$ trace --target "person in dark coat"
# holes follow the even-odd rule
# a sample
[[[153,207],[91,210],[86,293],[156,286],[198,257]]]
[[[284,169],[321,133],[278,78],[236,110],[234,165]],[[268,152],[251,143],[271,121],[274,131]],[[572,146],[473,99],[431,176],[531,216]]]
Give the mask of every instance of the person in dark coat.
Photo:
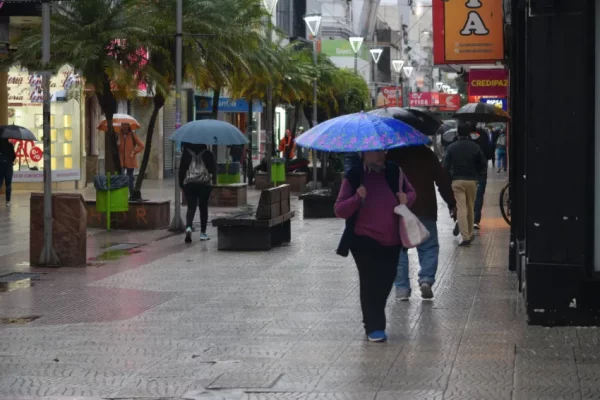
[[[210,239],[206,233],[208,221],[208,204],[212,187],[211,185],[212,177],[216,175],[216,167],[215,160],[213,155],[206,145],[202,144],[197,144],[183,143],[182,155],[179,172],[179,185],[183,190],[187,200],[186,231],[185,243],[191,243],[192,229],[197,206],[200,212],[201,228],[200,240],[205,241]],[[190,169],[193,165],[194,172]]]
[[[16,157],[14,147],[12,143],[8,139],[0,138],[0,188],[4,182],[6,184],[6,188],[5,192],[6,198],[6,206],[10,206],[11,204],[12,185],[13,171],[13,167]]]
[[[487,163],[486,168],[479,176],[475,201],[474,220],[474,228],[479,230],[481,225],[482,211],[487,183]],[[481,149],[488,163],[494,156],[494,147],[491,142],[488,133],[485,129],[476,129],[470,125],[471,127],[471,138]]]
[[[420,265],[419,280],[418,282],[423,300],[433,298],[432,288],[435,282],[439,256],[439,245],[437,227],[437,217],[438,213],[437,200],[435,189],[436,184],[443,199],[447,204],[451,213],[455,212],[456,204],[449,174],[442,166],[436,154],[426,146],[416,146],[390,150],[387,155],[387,159],[399,165],[402,171],[417,193],[417,198],[411,210],[419,219],[427,229],[431,235],[429,239],[417,247]],[[400,255],[397,270],[397,277],[395,281],[396,297],[405,302],[410,298],[411,292],[409,277],[409,261],[407,252],[404,248]]]

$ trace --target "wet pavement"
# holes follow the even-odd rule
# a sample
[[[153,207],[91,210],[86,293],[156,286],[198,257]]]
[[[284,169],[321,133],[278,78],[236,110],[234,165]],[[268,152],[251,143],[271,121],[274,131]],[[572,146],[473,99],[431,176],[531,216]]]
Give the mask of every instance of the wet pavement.
[[[334,252],[344,223],[337,220],[303,220],[299,211],[292,225],[292,244],[265,252],[217,252],[215,240],[185,245],[180,236],[157,239],[134,249],[138,251],[82,269],[45,270],[33,287],[0,294],[0,398],[95,398],[146,399],[173,398],[243,400],[276,399],[436,400],[557,399],[600,399],[600,330],[592,328],[557,328],[527,327],[515,276],[507,270],[509,229],[500,216],[497,201],[503,181],[495,176],[489,183],[482,230],[471,248],[457,248],[449,216],[440,217],[441,256],[434,302],[423,302],[416,293],[407,304],[389,298],[389,343],[366,344],[361,325],[356,271],[350,259],[339,258]],[[411,251],[411,276],[416,280],[416,255]],[[128,243],[140,243],[133,234]]]

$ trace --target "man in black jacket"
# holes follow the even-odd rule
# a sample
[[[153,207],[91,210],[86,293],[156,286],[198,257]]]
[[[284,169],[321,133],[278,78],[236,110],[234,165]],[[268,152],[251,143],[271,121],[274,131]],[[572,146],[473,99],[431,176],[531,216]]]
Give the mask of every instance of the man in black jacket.
[[[472,140],[469,137],[471,130],[470,126],[461,122],[458,127],[458,133],[459,139],[451,145],[447,149],[443,163],[444,168],[449,172],[452,180],[452,187],[457,205],[457,220],[462,239],[459,246],[469,246],[474,237],[474,210],[477,185],[480,175],[487,173],[487,160],[480,147]]]
[[[494,155],[494,147],[491,142],[488,134],[485,130],[485,128],[477,129],[471,126],[471,139],[477,143],[481,149],[486,159],[486,169],[480,174],[477,185],[477,190],[475,203],[474,220],[474,229],[480,229],[480,225],[482,216],[482,211],[487,183],[487,162],[493,159]]]

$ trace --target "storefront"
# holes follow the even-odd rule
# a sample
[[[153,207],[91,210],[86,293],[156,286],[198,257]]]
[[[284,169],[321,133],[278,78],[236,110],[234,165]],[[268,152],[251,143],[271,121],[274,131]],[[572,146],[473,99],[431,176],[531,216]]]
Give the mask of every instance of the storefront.
[[[70,66],[64,65],[51,80],[51,154],[52,178],[56,188],[63,189],[74,189],[80,187],[80,181],[84,181],[81,171],[82,159],[84,154],[81,139],[83,122],[81,81]],[[37,143],[17,141],[14,142],[17,158],[14,168],[14,189],[37,190],[42,188],[43,180],[43,124],[42,107],[43,97],[41,77],[19,67],[11,67],[8,74],[8,123],[22,126],[31,130],[38,139]]]
[[[253,101],[251,121],[248,114],[249,108],[248,102],[244,99],[238,99],[236,100],[225,97],[219,98],[219,119],[231,123],[246,134],[250,121],[252,124],[252,135],[251,139],[252,147],[253,161],[260,161],[260,154],[264,153],[266,145],[266,138],[260,127],[260,114],[263,110],[262,104],[258,101]],[[205,95],[195,95],[195,101],[196,119],[201,119],[212,118],[213,104],[213,98]],[[226,154],[225,148],[219,150],[218,159],[223,160]]]

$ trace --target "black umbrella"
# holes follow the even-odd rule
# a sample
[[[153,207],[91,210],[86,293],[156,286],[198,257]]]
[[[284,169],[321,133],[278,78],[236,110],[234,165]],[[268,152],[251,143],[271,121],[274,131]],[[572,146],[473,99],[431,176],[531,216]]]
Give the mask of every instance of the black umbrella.
[[[27,128],[15,125],[0,125],[0,138],[9,139],[25,140],[37,142],[36,136]]]
[[[433,132],[429,135],[434,135],[443,123],[441,119],[430,112],[426,111],[416,108],[409,108],[405,110],[416,116],[423,123],[426,128],[428,132]]]
[[[498,122],[507,122],[511,120],[510,115],[500,108],[494,106],[494,105],[483,103],[469,103],[458,110],[452,117],[456,119],[467,122],[481,122],[485,123]]]
[[[439,126],[435,127],[435,129],[432,129],[432,126],[424,121],[412,112],[410,110],[397,107],[391,107],[387,108],[380,108],[369,112],[372,114],[380,116],[394,118],[403,122],[411,126],[426,135],[431,136],[435,134]]]

